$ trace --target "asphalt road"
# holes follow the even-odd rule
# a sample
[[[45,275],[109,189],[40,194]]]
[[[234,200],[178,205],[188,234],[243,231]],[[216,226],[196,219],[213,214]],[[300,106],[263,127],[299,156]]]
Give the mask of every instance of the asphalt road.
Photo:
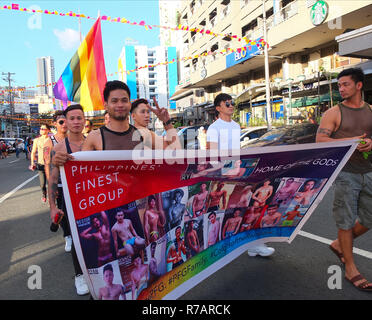
[[[75,293],[73,267],[70,254],[64,251],[64,241],[61,230],[53,234],[49,229],[50,222],[48,206],[41,202],[41,194],[37,174],[27,169],[29,163],[22,154],[18,161],[13,153],[9,158],[0,160],[0,292],[0,300],[88,300],[88,296],[79,296]],[[349,283],[342,279],[342,289],[329,289],[328,281],[332,274],[327,272],[331,266],[341,266],[334,254],[329,250],[327,242],[336,237],[337,231],[331,216],[332,190],[331,189],[303,228],[304,233],[297,236],[291,244],[283,243],[271,243],[277,252],[269,258],[250,257],[245,253],[212,275],[183,295],[180,299],[199,300],[285,300],[329,300],[372,300],[372,294],[358,291]],[[363,250],[354,255],[359,271],[368,279],[372,281],[372,231],[355,241],[355,248]],[[42,289],[29,289],[28,284],[32,274],[30,266],[40,266],[42,273]],[[12,194],[8,194],[29,179],[32,179]]]

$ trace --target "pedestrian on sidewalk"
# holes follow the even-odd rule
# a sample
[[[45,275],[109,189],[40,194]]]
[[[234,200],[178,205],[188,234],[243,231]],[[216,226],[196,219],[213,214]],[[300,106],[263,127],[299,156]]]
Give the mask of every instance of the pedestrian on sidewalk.
[[[46,203],[47,199],[47,180],[45,170],[45,166],[43,153],[44,149],[44,145],[46,141],[49,137],[50,128],[49,124],[45,123],[40,126],[40,136],[34,140],[34,141],[31,153],[31,161],[29,169],[33,171],[38,170],[39,176],[40,186],[42,193],[42,199],[41,197],[42,202]]]

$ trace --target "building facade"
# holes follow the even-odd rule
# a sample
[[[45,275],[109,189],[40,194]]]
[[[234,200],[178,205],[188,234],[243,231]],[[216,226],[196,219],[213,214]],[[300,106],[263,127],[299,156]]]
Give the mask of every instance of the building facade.
[[[53,97],[53,85],[52,85],[55,81],[55,73],[54,60],[52,57],[48,56],[47,57],[43,57],[37,58],[37,73],[39,89],[39,94],[45,94],[49,96],[49,97]]]
[[[185,102],[185,98],[199,105],[204,105],[204,113],[198,121],[209,122],[211,118],[208,109],[218,92],[226,92],[236,98],[241,110],[239,120],[242,125],[255,124],[264,121],[267,109],[271,110],[274,121],[287,121],[290,117],[299,114],[307,115],[312,111],[320,112],[323,107],[329,107],[338,102],[340,98],[337,94],[337,74],[345,68],[359,66],[366,71],[367,78],[371,76],[370,61],[362,57],[340,56],[338,43],[335,38],[350,31],[368,26],[372,18],[372,1],[342,1],[332,0],[326,1],[306,0],[265,0],[268,49],[271,99],[271,106],[266,109],[264,52],[254,45],[244,45],[244,41],[236,41],[244,37],[257,41],[263,38],[264,13],[262,0],[183,0],[180,9],[180,24],[189,28],[183,33],[182,57],[200,57],[181,62],[181,69],[185,70],[177,88],[176,94],[173,98],[178,106]],[[213,35],[194,31],[196,29],[213,31]],[[231,54],[222,53],[229,49],[236,49]]]
[[[152,103],[154,96],[161,107],[166,107],[171,110],[176,109],[176,104],[169,99],[174,93],[178,82],[177,61],[177,52],[175,47],[168,47],[160,46],[152,48],[145,46],[124,46],[121,52],[118,62],[119,76],[119,80],[126,82],[130,89],[131,93],[131,100],[135,100],[139,98],[144,98]],[[173,63],[154,66],[156,64],[173,60]],[[129,73],[128,71],[137,69]]]

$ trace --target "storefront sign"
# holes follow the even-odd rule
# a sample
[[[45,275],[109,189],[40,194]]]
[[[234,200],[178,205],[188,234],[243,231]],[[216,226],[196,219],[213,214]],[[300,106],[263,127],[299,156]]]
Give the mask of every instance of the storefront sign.
[[[321,24],[325,21],[327,17],[329,12],[329,8],[328,4],[324,1],[317,1],[312,7],[310,13],[311,20],[313,24],[313,25],[317,26]]]

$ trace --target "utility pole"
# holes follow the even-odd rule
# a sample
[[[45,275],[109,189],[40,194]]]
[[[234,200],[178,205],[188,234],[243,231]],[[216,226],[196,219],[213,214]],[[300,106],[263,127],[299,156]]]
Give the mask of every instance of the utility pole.
[[[8,96],[10,108],[11,117],[10,122],[10,128],[11,136],[13,133],[13,125],[14,109],[14,105],[13,101],[12,96],[13,95],[11,90],[12,88],[11,84],[12,78],[11,80],[12,75],[15,75],[15,73],[9,73],[11,72],[4,73],[3,71],[2,75],[5,76],[7,76],[2,80],[8,82]]]
[[[266,108],[267,120],[268,130],[271,130],[272,126],[271,110],[270,85],[269,69],[268,52],[268,45],[267,30],[266,15],[265,4],[265,0],[263,0],[263,23],[264,39],[265,43],[264,44],[265,72],[266,94]]]

